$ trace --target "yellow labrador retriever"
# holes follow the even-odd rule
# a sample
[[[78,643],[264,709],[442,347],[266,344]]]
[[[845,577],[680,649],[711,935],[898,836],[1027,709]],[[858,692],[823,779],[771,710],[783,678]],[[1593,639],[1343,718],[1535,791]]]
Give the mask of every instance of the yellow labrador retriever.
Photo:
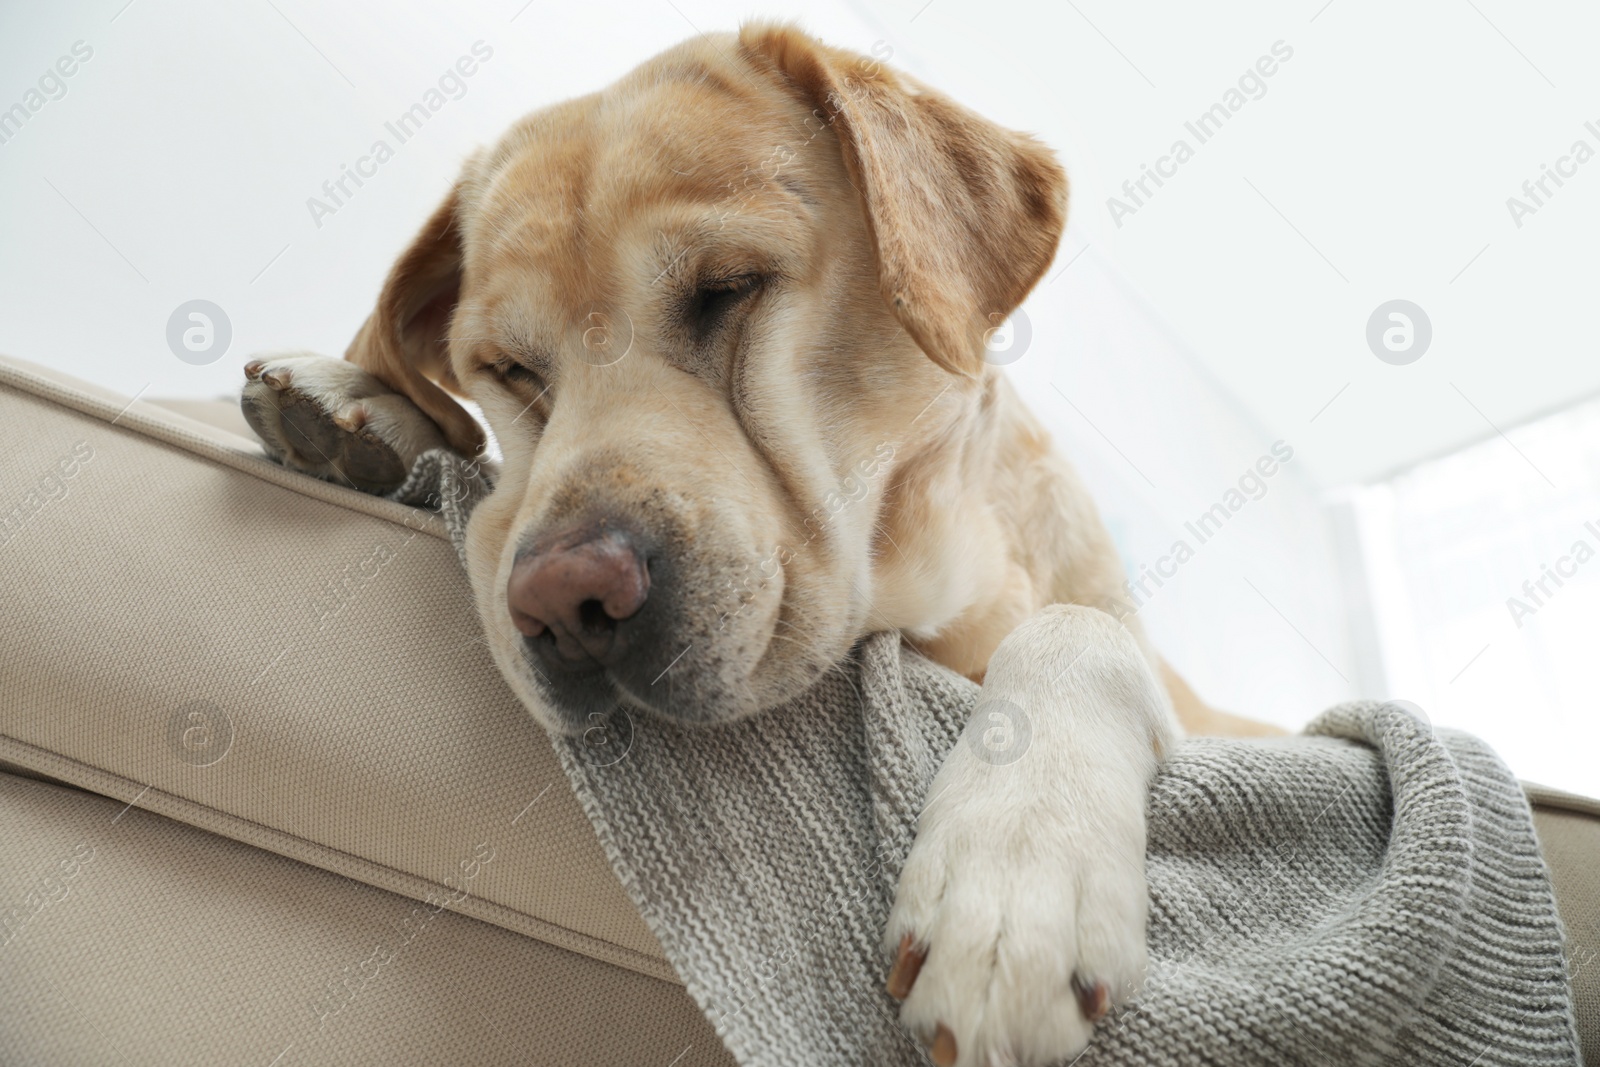
[[[419,451],[444,445],[472,455],[486,439],[453,392],[479,404],[505,457],[499,488],[473,514],[467,539],[471,579],[493,654],[514,691],[549,729],[574,732],[617,703],[686,722],[713,723],[753,714],[803,690],[868,632],[897,629],[921,652],[1036,712],[1028,756],[1006,766],[958,744],[935,782],[885,935],[903,1018],[942,1064],[1050,1063],[1082,1048],[1100,1014],[1136,989],[1145,961],[1144,805],[1148,784],[1184,710],[1189,729],[1252,732],[1251,725],[1204,710],[1142,637],[1136,619],[1113,620],[1124,572],[1090,498],[1002,375],[984,361],[986,335],[1017,307],[1050,264],[1065,223],[1067,179],[1049,150],[864,57],[824,46],[789,26],[756,25],[674,47],[606,90],[534,113],[475,159],[390,273],[374,310],[342,361],[297,354],[250,363],[243,407],[272,454],[300,470],[374,491],[394,487]]]

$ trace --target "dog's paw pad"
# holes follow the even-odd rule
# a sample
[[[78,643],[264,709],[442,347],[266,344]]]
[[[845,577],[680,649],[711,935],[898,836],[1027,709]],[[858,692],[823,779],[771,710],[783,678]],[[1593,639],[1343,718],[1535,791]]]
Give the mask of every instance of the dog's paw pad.
[[[362,485],[379,485],[391,491],[405,481],[410,468],[387,444],[372,434],[362,432],[352,435],[347,439],[341,464],[353,482]]]
[[[424,450],[445,446],[438,428],[409,401],[354,364],[315,356],[289,356],[250,361],[244,368],[246,382],[241,397],[241,411],[271,457],[284,465],[322,479],[370,493],[388,493],[403,483],[414,459]]]

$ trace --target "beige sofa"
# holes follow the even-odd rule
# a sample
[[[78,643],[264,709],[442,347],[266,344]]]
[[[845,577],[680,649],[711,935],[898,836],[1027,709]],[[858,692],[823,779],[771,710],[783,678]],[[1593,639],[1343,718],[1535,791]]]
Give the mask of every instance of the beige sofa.
[[[289,473],[264,460],[231,406],[137,403],[17,362],[0,362],[0,599],[0,1059],[0,1064],[249,1064],[400,1063],[702,1065],[732,1063],[611,873],[543,735],[503,686],[483,646],[455,555],[432,516]],[[1538,819],[1573,948],[1585,1042],[1594,1050],[1600,981],[1600,804],[1543,793]]]

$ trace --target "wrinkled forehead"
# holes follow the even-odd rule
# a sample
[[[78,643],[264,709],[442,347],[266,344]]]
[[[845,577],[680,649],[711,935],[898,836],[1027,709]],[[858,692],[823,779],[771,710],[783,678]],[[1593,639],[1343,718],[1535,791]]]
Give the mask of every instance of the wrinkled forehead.
[[[482,161],[466,213],[466,272],[489,284],[479,298],[502,300],[519,287],[543,287],[545,301],[575,309],[622,296],[631,286],[695,266],[687,254],[734,257],[780,244],[804,225],[818,198],[819,170],[811,160],[819,134],[805,107],[769,75],[732,60],[732,40],[723,48],[697,41],[653,61],[605,91],[549,108],[526,118]]]

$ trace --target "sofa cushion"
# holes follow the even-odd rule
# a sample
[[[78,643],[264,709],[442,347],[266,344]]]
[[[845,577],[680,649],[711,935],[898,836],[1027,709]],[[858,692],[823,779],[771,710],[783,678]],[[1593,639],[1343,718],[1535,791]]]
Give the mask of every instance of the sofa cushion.
[[[456,914],[439,910],[81,791],[0,774],[0,886],[0,1063],[20,1065],[270,1065],[438,1063],[665,1064],[677,1056],[676,1067],[728,1067],[734,1063],[685,989]]]

